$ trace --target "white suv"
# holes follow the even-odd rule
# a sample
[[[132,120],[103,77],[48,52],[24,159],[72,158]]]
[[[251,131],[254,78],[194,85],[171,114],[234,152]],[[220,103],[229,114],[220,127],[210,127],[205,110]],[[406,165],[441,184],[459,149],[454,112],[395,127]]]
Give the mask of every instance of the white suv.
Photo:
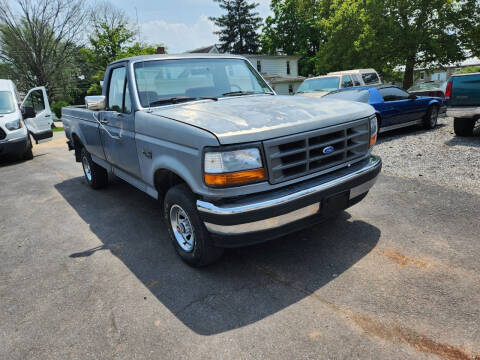
[[[380,77],[374,69],[357,69],[355,70],[351,70],[335,72],[331,72],[324,76],[320,76],[307,79],[302,83],[297,92],[296,95],[311,97],[322,97],[332,91],[344,88],[359,86],[376,86],[382,84]]]
[[[10,80],[0,80],[0,156],[9,154],[16,155],[25,159],[29,159],[33,158],[30,134],[36,142],[50,140],[53,135],[51,128],[52,121],[51,112],[45,88],[41,87],[35,88],[29,91],[22,104],[19,103],[19,98],[17,90],[14,83]]]

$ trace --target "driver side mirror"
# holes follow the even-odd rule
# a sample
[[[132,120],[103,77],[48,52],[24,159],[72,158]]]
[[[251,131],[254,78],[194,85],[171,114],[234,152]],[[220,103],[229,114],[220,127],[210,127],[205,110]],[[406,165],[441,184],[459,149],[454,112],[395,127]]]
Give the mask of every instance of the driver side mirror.
[[[33,107],[29,106],[25,106],[21,108],[22,115],[24,120],[31,118],[35,118],[36,117],[36,113]]]
[[[410,94],[408,98],[412,100],[418,99],[417,98],[417,96],[413,94]]]
[[[86,96],[85,99],[86,108],[89,110],[97,110],[95,111],[101,110],[105,110],[106,108],[106,97],[102,95],[98,95],[100,96]]]

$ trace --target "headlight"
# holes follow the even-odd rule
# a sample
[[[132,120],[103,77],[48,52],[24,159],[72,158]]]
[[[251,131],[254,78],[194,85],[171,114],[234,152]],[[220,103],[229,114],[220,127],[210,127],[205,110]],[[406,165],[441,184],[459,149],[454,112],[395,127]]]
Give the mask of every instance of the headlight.
[[[373,146],[376,143],[378,130],[378,121],[376,116],[375,115],[370,118],[370,139],[369,146]]]
[[[206,185],[215,186],[228,186],[254,182],[264,180],[266,176],[265,170],[263,166],[260,152],[258,148],[250,148],[248,149],[241,149],[232,151],[218,152],[206,152],[204,159],[204,177]]]
[[[7,129],[11,131],[20,129],[22,127],[22,123],[21,123],[20,119],[17,119],[17,120],[6,123],[5,126]]]

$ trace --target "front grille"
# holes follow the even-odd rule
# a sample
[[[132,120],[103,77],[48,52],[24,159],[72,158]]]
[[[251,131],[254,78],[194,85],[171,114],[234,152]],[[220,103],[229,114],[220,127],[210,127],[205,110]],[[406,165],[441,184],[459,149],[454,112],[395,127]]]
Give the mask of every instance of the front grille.
[[[2,140],[6,138],[6,133],[2,130],[4,129],[0,128],[0,140]]]
[[[361,160],[367,155],[369,148],[369,118],[363,118],[349,123],[271,140],[264,142],[270,182],[274,184],[310,174],[320,172],[326,173]]]

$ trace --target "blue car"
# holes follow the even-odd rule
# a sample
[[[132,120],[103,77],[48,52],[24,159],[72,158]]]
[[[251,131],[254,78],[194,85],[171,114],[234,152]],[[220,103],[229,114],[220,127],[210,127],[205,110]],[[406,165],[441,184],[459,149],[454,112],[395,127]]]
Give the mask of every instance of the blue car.
[[[377,87],[369,86],[341,89],[328,94],[325,97],[335,98],[360,102],[367,103],[373,106],[376,111],[378,123],[379,132],[382,132],[412,125],[421,125],[426,129],[432,129],[436,126],[439,113],[445,106],[444,101],[441,97],[418,96],[409,93],[399,87],[387,85]]]

